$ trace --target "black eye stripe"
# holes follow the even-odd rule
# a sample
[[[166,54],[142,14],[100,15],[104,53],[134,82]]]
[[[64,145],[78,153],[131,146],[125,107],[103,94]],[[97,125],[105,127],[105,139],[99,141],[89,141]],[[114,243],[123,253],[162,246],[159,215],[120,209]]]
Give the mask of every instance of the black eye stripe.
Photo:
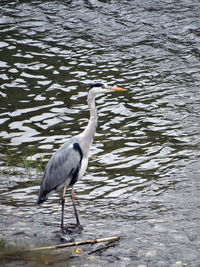
[[[105,87],[105,85],[103,83],[99,82],[97,83],[95,83],[90,86],[89,90],[95,87]]]

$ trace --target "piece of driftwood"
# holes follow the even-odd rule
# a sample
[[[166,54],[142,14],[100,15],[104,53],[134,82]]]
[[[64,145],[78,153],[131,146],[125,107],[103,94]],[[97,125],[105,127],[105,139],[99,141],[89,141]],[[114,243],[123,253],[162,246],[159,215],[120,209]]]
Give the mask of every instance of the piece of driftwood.
[[[117,236],[115,237],[101,238],[99,239],[89,240],[73,242],[65,243],[57,245],[51,246],[42,247],[32,248],[25,251],[28,252],[39,251],[46,250],[50,250],[63,248],[67,247],[83,245],[88,244],[93,244],[103,242],[110,242],[117,241],[121,238]]]
[[[104,246],[101,247],[93,250],[87,253],[89,254],[89,255],[93,253],[94,253],[107,249],[115,246],[117,244],[113,241],[110,241],[109,243]]]

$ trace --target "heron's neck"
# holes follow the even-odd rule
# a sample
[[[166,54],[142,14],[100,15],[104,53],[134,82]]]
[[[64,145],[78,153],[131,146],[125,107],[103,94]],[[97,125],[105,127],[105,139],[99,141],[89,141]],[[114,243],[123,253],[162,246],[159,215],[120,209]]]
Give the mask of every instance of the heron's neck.
[[[88,123],[85,129],[81,134],[80,137],[81,135],[82,146],[83,151],[84,153],[84,149],[86,154],[88,153],[90,146],[93,140],[94,136],[96,130],[98,117],[97,110],[95,103],[95,96],[94,94],[90,95],[89,93],[88,98],[88,104],[90,111],[90,118]]]

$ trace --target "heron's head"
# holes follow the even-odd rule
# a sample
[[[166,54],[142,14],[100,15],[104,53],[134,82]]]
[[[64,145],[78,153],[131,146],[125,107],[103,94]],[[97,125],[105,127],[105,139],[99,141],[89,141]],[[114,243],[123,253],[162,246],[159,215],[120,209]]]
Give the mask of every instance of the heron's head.
[[[109,86],[105,83],[101,82],[97,82],[97,83],[92,84],[89,89],[89,92],[91,92],[91,91],[96,94],[109,92],[116,91],[126,91],[126,89],[119,87],[115,86],[111,87],[113,86]]]

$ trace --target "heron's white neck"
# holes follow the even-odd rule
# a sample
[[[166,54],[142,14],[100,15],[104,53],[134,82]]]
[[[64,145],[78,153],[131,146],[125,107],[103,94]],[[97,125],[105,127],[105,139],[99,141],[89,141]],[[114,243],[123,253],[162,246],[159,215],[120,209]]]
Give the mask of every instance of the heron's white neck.
[[[86,155],[84,156],[88,156],[88,152],[91,144],[93,140],[97,125],[98,116],[96,107],[95,102],[95,94],[91,92],[91,94],[89,91],[88,98],[88,104],[90,111],[90,118],[88,123],[85,129],[80,135],[81,146],[84,154]]]

